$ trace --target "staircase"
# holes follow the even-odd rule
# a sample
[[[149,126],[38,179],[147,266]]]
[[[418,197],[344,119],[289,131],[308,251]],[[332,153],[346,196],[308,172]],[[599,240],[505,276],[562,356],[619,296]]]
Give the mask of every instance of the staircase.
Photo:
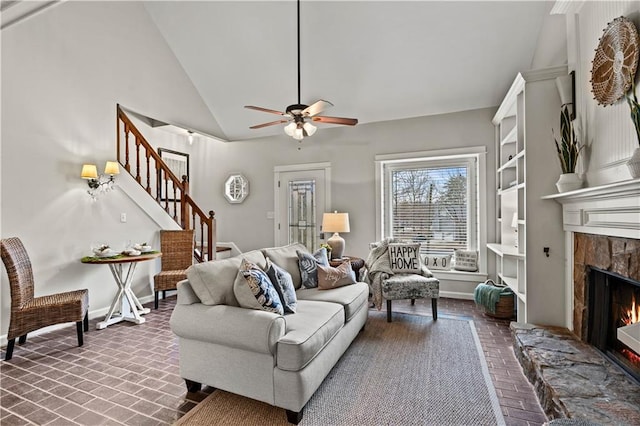
[[[195,231],[196,239],[194,247],[194,256],[198,262],[216,259],[216,221],[214,211],[209,211],[207,215],[189,195],[189,183],[186,175],[178,178],[170,169],[131,121],[121,107],[117,104],[117,158],[119,162],[139,184],[165,211],[182,229]]]

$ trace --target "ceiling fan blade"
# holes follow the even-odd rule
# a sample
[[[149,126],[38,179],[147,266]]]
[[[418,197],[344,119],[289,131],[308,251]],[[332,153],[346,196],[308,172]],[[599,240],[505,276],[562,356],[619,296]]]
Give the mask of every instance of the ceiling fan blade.
[[[355,126],[358,122],[358,119],[352,118],[335,117],[321,116],[312,117],[312,121],[316,122],[335,124]]]
[[[318,100],[313,104],[304,109],[301,113],[303,116],[307,116],[311,117],[316,115],[328,108],[333,106],[333,104],[327,101],[323,100]]]
[[[290,120],[286,120],[282,119],[283,120],[278,120],[261,124],[255,125],[250,127],[250,129],[257,129],[273,125],[275,125],[283,123],[286,123]]]
[[[280,111],[255,106],[247,105],[244,108],[251,109],[263,112],[271,113],[279,115],[285,115],[285,113]]]

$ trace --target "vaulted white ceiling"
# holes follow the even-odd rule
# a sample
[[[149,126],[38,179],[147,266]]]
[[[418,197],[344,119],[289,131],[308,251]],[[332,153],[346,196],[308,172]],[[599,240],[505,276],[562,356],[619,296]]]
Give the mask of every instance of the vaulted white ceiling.
[[[466,110],[498,105],[518,71],[530,69],[540,30],[552,4],[542,1],[302,1],[301,7],[301,102],[307,105],[322,98],[335,104],[324,115],[359,118],[360,124]],[[221,131],[220,137],[229,140],[246,139],[281,133],[283,124],[250,131],[249,126],[278,119],[276,115],[244,109],[244,105],[255,105],[282,111],[289,105],[297,103],[296,1],[195,1],[162,1],[145,3],[145,7],[208,106]]]
[[[557,27],[549,28],[548,22],[552,1],[354,1],[302,0],[301,8],[301,102],[308,105],[322,98],[335,104],[322,115],[359,118],[360,124],[498,106],[518,71],[531,69],[534,55],[540,55],[540,45],[552,50],[565,44],[564,34]],[[297,75],[296,1],[229,1],[206,0],[202,1],[155,1],[143,3],[151,18],[209,108],[213,119],[207,132],[225,140],[242,140],[283,133],[284,124],[250,131],[249,126],[279,119],[277,115],[245,109],[243,105],[255,105],[283,112],[288,105],[298,103]],[[12,20],[31,15],[63,1],[2,1],[2,26],[10,25]]]

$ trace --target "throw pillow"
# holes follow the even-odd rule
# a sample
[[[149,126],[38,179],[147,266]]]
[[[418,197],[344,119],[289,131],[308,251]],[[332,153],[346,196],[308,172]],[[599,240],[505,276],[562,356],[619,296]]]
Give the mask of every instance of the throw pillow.
[[[329,266],[327,252],[325,248],[322,248],[312,254],[297,250],[299,270],[301,275],[302,285],[305,288],[314,288],[318,286],[317,265]]]
[[[420,243],[401,244],[393,243],[388,245],[389,262],[392,272],[397,273],[420,273],[420,258],[419,253]]]
[[[235,280],[233,289],[237,300],[241,307],[259,310],[263,310],[283,315],[284,311],[282,303],[277,292],[266,273],[255,264],[243,259]]]
[[[477,263],[478,255],[478,251],[462,250],[456,250],[454,255],[454,259],[453,268],[456,270],[474,272],[478,270]]]
[[[426,255],[424,258],[424,262],[428,269],[437,270],[449,270],[451,267],[451,255],[442,255],[438,256],[430,255]]]
[[[336,267],[317,265],[318,281],[318,288],[321,290],[331,289],[348,285],[355,284],[354,274],[351,266],[350,261],[345,261]]]
[[[290,313],[295,313],[297,306],[297,299],[293,282],[292,277],[288,272],[274,263],[267,257],[267,265],[266,272],[279,296],[283,306],[285,314]]]

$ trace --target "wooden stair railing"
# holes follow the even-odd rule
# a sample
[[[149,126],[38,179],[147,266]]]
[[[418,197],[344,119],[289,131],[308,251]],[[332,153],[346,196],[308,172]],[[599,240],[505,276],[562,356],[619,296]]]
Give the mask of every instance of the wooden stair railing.
[[[209,211],[207,215],[189,195],[189,183],[186,175],[179,179],[171,170],[131,121],[121,107],[117,104],[117,158],[120,163],[135,179],[183,229],[194,229],[196,236],[194,251],[194,256],[198,262],[215,259],[216,247],[216,221],[214,211]]]

